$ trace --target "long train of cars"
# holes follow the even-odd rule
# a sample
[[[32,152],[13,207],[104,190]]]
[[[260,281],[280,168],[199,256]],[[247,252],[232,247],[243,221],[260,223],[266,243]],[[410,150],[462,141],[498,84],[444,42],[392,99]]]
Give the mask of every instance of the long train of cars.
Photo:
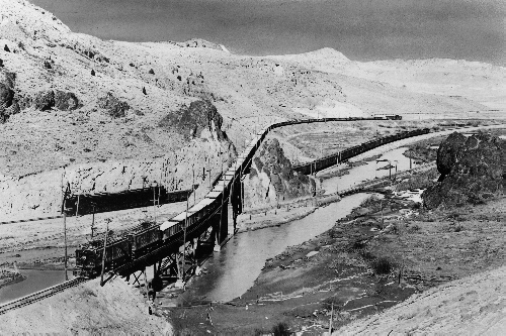
[[[183,233],[186,222],[186,235],[187,239],[198,236],[210,227],[208,223],[210,218],[218,213],[234,187],[238,178],[248,170],[255,153],[269,132],[273,129],[289,125],[317,122],[336,121],[351,121],[378,120],[373,118],[328,118],[324,119],[294,120],[274,124],[265,129],[263,133],[252,140],[245,150],[231,167],[215,181],[213,189],[199,202],[185,212],[178,215],[163,224],[150,222],[146,222],[128,230],[121,235],[116,237],[110,236],[107,240],[105,251],[104,267],[105,271],[113,271],[123,274],[129,274],[144,267],[146,263],[151,264],[183,244]],[[76,268],[75,275],[90,278],[98,276],[101,272],[104,247],[104,236],[85,244],[76,250]],[[363,144],[347,149],[341,153],[341,159],[345,160],[378,146],[401,139],[429,132],[428,128],[409,132],[405,132],[379,139],[369,141]],[[331,160],[330,156],[316,161],[316,170],[323,169]],[[331,162],[335,164],[335,159]]]
[[[310,163],[294,166],[293,169],[299,173],[310,174],[332,166],[336,164],[338,157],[341,162],[349,159],[381,145],[402,139],[425,134],[429,133],[430,129],[426,128],[424,129],[418,129],[410,131],[402,132],[388,136],[372,140],[366,142],[346,149],[338,153],[335,153],[316,160]]]
[[[159,185],[153,188],[132,189],[116,193],[99,193],[79,195],[70,195],[65,198],[65,213],[69,216],[74,216],[113,211],[143,207],[147,207],[153,204],[153,198],[157,199],[157,204],[161,205],[171,203],[181,202],[185,201],[192,191],[190,190],[182,190],[169,192],[162,186]]]

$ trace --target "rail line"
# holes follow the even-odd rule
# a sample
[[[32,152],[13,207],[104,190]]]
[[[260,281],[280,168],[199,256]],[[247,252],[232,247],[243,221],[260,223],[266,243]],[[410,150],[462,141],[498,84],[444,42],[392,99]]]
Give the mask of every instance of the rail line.
[[[21,223],[46,220],[54,219],[58,219],[63,217],[63,215],[55,215],[57,216],[43,217],[33,218],[29,219],[25,219],[9,221],[0,222],[0,225],[5,225],[10,224]]]
[[[76,278],[60,284],[50,287],[28,295],[23,297],[0,305],[0,316],[8,312],[31,304],[42,300],[55,295],[67,289],[75,287],[89,280],[80,278]]]
[[[6,314],[7,312],[24,307],[37,302],[48,298],[69,289],[77,286],[90,280],[81,278],[76,278],[65,282],[39,291],[3,304],[0,304],[0,315]],[[387,178],[382,178],[371,181],[367,181],[356,187],[354,187],[344,190],[340,193],[325,195],[317,199],[316,201],[319,206],[333,201],[333,198],[348,195],[366,190],[367,189],[383,183],[389,179]],[[417,172],[435,167],[435,163],[430,163],[424,166],[420,166],[413,170]],[[402,177],[406,176],[411,172],[407,171],[403,171],[396,175],[398,177]],[[299,201],[302,202],[306,202],[309,200]]]
[[[230,167],[227,172],[218,178],[214,184],[214,190],[209,194],[220,194],[211,198],[216,199],[224,199],[228,197],[230,193],[231,183],[247,170],[251,164],[254,154],[267,135],[272,129],[292,124],[333,121],[359,121],[364,119],[354,118],[349,119],[341,118],[328,118],[326,119],[306,120],[291,122],[284,122],[272,125],[266,128],[263,132],[255,137],[247,148],[245,152],[238,157],[238,161]],[[69,288],[75,287],[88,280],[83,278],[77,278],[63,283],[37,292],[4,304],[0,305],[0,315],[7,313],[9,311],[28,305],[52,296]],[[387,143],[392,142],[420,134],[407,132],[397,137],[388,136],[388,139],[378,139],[375,141],[369,141],[362,145],[353,147],[349,153],[348,157],[352,157]],[[337,194],[326,195],[325,199],[320,200],[322,204],[329,201],[333,198],[338,198],[346,194],[358,192],[384,182],[383,180],[368,181],[359,187],[355,187]],[[159,225],[155,225],[149,228],[141,227],[135,227],[126,231],[125,236],[139,231],[139,235],[159,230]],[[190,224],[188,228],[190,232],[198,229],[207,219],[209,212],[214,213],[219,210],[214,208],[203,215],[206,218],[196,218],[196,224]],[[335,158],[329,156],[324,158],[319,159],[314,161],[315,170],[320,170],[328,167],[328,163]],[[124,236],[106,240],[109,249],[111,244],[122,240]],[[139,256],[137,261],[141,262],[151,256],[152,252],[149,252],[145,255]],[[157,244],[153,252],[164,250],[164,246],[159,246],[156,241],[150,244]],[[307,165],[299,168],[302,170],[306,170]],[[191,216],[202,211],[196,210]],[[101,246],[97,246],[97,250],[101,251]],[[176,241],[166,243],[173,245]],[[101,253],[96,256],[101,256]]]
[[[184,231],[192,232],[196,235],[201,231],[205,231],[212,224],[208,223],[214,212],[230,201],[233,207],[238,206],[237,214],[241,212],[242,205],[238,203],[238,192],[241,188],[239,183],[240,177],[250,169],[254,156],[269,133],[276,128],[297,124],[338,121],[348,122],[367,121],[377,121],[377,118],[324,118],[316,119],[290,120],[269,125],[258,133],[236,160],[216,182],[210,192],[199,202],[192,207],[167,221],[162,232],[158,223],[145,223],[145,226],[127,231],[121,236],[107,242],[107,246],[104,251],[102,240],[97,240],[76,251],[76,266],[84,276],[94,277],[100,273],[103,256],[105,252],[105,270],[125,274],[142,269],[147,262],[154,262],[166,254],[182,241]],[[405,131],[384,137],[368,141],[341,151],[339,155],[342,162],[380,146],[400,140],[430,133],[435,131],[427,128],[423,129],[418,128],[410,131]],[[321,170],[336,164],[335,155],[318,159],[308,165],[302,165],[293,169],[306,174]],[[469,128],[475,128],[471,125],[462,123],[451,126]],[[220,223],[218,241],[222,241],[222,236],[228,234],[220,231],[223,227]],[[196,238],[187,236],[187,240]]]

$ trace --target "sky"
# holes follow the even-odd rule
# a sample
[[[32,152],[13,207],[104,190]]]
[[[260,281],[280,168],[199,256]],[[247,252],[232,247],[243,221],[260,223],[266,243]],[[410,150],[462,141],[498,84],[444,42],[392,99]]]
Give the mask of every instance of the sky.
[[[201,38],[224,45],[234,53],[256,55],[297,53],[330,47],[342,52],[349,58],[355,60],[450,58],[486,62],[498,65],[506,65],[506,0],[287,0],[80,0],[31,0],[36,4],[55,14],[74,31],[94,35],[104,39],[135,41],[182,41],[194,38]]]

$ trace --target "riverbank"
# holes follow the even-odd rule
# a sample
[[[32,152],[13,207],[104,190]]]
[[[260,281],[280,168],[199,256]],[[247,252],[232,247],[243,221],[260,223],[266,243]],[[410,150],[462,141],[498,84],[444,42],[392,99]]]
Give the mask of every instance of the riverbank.
[[[294,205],[276,209],[272,209],[262,214],[250,215],[242,215],[238,216],[238,233],[257,230],[289,223],[295,220],[301,219],[312,213],[318,208],[314,206],[314,201],[308,201],[306,206],[302,205]]]
[[[189,308],[172,308],[180,314],[184,311],[188,319],[196,319],[194,326],[186,325],[187,330],[199,330],[205,326],[214,334],[253,334],[259,330],[268,331],[279,323],[285,323],[292,330],[310,334],[326,331],[330,320],[330,309],[334,306],[334,327],[346,325],[355,319],[375,314],[404,300],[410,296],[446,282],[498,267],[504,264],[505,229],[501,223],[506,222],[506,198],[484,205],[467,207],[456,212],[449,210],[426,211],[420,208],[409,193],[400,197],[386,189],[383,197],[375,197],[364,203],[345,218],[336,222],[332,229],[300,245],[289,247],[282,253],[266,262],[261,274],[247,293],[225,305],[217,305]],[[206,316],[207,312],[212,316],[213,325],[199,316]]]

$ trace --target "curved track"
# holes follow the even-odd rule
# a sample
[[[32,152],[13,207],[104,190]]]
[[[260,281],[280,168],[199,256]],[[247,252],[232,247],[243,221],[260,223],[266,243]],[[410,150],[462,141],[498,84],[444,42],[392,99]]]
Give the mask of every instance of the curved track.
[[[230,196],[235,184],[250,167],[254,155],[269,132],[276,128],[295,124],[334,121],[345,121],[376,120],[378,119],[360,119],[329,118],[325,119],[315,119],[292,121],[275,124],[270,126],[255,137],[228,171],[216,179],[213,190],[201,201],[188,210],[188,215],[184,212],[173,218],[180,217],[184,214],[187,219],[196,219],[187,223],[187,230],[189,234],[199,234],[202,230],[202,226],[214,215],[218,212],[223,205],[223,201]],[[173,221],[174,226],[179,226],[180,230],[170,237],[160,240],[160,236],[152,233],[160,233],[160,225],[154,225],[148,228],[139,226],[131,229],[122,238],[108,241],[107,251],[111,254],[110,263],[106,270],[118,272],[130,272],[137,269],[141,263],[148,263],[153,259],[149,257],[158,255],[174,248],[180,241],[181,222]],[[0,305],[0,315],[52,296],[69,288],[75,287],[88,280],[79,277],[66,282]],[[341,157],[341,159],[347,159],[384,144],[421,134],[427,134],[428,130],[421,133],[407,132],[368,142],[351,148],[347,157]],[[114,245],[128,243],[132,236],[137,233],[142,236],[147,234],[156,238],[153,242],[148,242],[144,255],[135,258],[121,247]],[[304,172],[308,169],[322,170],[335,162],[336,153],[303,166],[297,167],[299,171]],[[103,245],[97,242],[92,246],[87,247],[88,251],[92,251],[96,254],[97,260],[101,260]],[[114,255],[126,256],[121,263],[113,259]],[[353,193],[363,188],[359,188],[355,190],[347,190],[346,193]]]
[[[243,174],[247,173],[251,165],[253,157],[270,131],[283,126],[307,123],[334,121],[379,121],[374,118],[326,118],[320,119],[292,120],[271,125],[255,136],[243,152],[239,156],[234,164],[215,181],[213,188],[203,199],[188,210],[179,214],[164,224],[164,231],[160,231],[160,224],[148,223],[144,226],[133,228],[124,235],[107,241],[107,246],[105,250],[105,271],[112,271],[124,275],[134,272],[154,263],[178,249],[182,245],[184,233],[187,241],[197,237],[209,228],[218,216],[225,211],[224,207],[230,202],[235,215],[243,212],[240,197],[242,187],[240,182]],[[104,250],[102,238],[76,251],[76,262],[80,273],[91,278],[100,275]],[[413,131],[403,132],[367,142],[344,150],[340,154],[340,161],[344,161],[377,147],[399,140],[429,133],[430,129],[418,129]],[[324,169],[336,163],[337,153],[293,169],[306,174]],[[221,233],[218,242],[223,240]]]

